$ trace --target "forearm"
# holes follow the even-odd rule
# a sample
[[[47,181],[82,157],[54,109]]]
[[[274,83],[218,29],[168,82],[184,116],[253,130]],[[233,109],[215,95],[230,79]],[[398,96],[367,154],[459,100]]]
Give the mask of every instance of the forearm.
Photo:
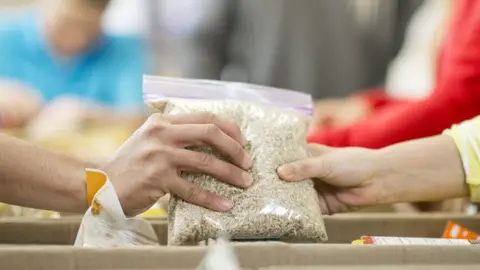
[[[5,203],[34,208],[52,210],[61,212],[76,213],[83,213],[87,208],[85,177],[85,168],[92,167],[92,165],[72,157],[51,151],[5,135],[0,134],[0,201]]]
[[[397,144],[377,151],[379,163],[378,170],[375,175],[385,193],[381,197],[381,202],[386,204],[402,202],[412,202],[433,201],[468,196],[468,188],[465,182],[465,178],[460,155],[452,138],[446,135],[444,135]]]

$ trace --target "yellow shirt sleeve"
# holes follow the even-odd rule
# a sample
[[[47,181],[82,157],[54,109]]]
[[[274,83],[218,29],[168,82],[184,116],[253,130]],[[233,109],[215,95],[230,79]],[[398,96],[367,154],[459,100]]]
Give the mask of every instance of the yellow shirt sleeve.
[[[471,201],[476,203],[480,202],[480,116],[479,116],[454,126],[450,129],[444,131],[443,134],[449,135],[453,138],[461,156],[462,161],[467,183],[469,187]]]

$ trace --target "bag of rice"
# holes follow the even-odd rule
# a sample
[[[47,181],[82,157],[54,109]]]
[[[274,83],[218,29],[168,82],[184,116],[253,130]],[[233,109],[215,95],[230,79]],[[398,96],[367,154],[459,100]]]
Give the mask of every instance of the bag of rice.
[[[254,160],[250,172],[255,182],[248,189],[240,189],[216,180],[209,175],[181,172],[184,178],[208,190],[229,198],[234,204],[233,209],[226,213],[215,212],[196,205],[190,204],[174,196],[170,200],[168,209],[169,223],[169,245],[194,244],[217,236],[222,233],[228,234],[232,240],[277,240],[301,242],[316,242],[325,241],[327,237],[317,195],[311,180],[293,183],[282,181],[275,172],[278,166],[307,157],[306,134],[312,107],[311,97],[297,92],[237,83],[167,78],[147,76],[144,79],[144,98],[151,113],[161,113],[168,115],[203,112],[209,112],[221,117],[230,119],[236,122],[249,142],[247,149]],[[202,147],[193,150],[208,152],[218,156],[213,149]]]

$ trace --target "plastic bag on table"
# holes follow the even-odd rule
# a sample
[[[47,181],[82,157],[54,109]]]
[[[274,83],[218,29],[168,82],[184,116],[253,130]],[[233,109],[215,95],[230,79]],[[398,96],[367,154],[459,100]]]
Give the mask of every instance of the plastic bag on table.
[[[236,256],[233,248],[230,244],[226,236],[222,236],[213,244],[209,248],[205,257],[201,263],[197,270],[240,270],[240,266]]]
[[[305,242],[319,242],[327,239],[326,233],[315,189],[311,180],[293,183],[281,181],[276,173],[277,166],[305,158],[309,155],[306,148],[306,135],[312,108],[311,96],[295,92],[246,84],[166,78],[146,76],[144,80],[144,99],[151,112],[172,115],[191,113],[208,112],[236,121],[249,142],[247,148],[254,161],[250,171],[254,180],[253,185],[246,189],[240,189],[216,180],[208,175],[182,172],[182,177],[210,191],[215,192],[232,200],[235,206],[229,213],[220,213],[187,203],[174,196],[170,200],[168,211],[169,221],[169,244],[175,245],[186,244],[193,244],[215,237],[222,232],[227,233],[234,240],[270,239],[277,240],[289,240]],[[198,147],[191,150],[208,152],[220,156],[214,150],[204,147]]]
[[[124,213],[114,188],[112,184],[105,173],[101,171],[88,169],[87,172],[87,182],[92,181],[98,182],[101,187],[95,195],[89,208],[84,216],[78,233],[75,242],[75,246],[88,247],[114,247],[137,246],[151,246],[158,245],[158,239],[152,227],[147,221],[137,217],[131,218],[127,218]]]

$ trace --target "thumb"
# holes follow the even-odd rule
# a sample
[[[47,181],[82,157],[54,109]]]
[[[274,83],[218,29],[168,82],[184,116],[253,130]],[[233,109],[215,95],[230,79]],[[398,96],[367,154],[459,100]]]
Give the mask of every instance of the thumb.
[[[317,157],[331,152],[337,148],[332,147],[324,145],[313,143],[311,143],[307,145],[307,150],[310,156],[313,157]]]
[[[329,164],[323,159],[319,157],[314,158],[310,158],[298,161],[280,166],[277,170],[277,172],[280,178],[286,181],[299,181],[312,178],[324,178],[328,176],[331,172],[331,168]]]

